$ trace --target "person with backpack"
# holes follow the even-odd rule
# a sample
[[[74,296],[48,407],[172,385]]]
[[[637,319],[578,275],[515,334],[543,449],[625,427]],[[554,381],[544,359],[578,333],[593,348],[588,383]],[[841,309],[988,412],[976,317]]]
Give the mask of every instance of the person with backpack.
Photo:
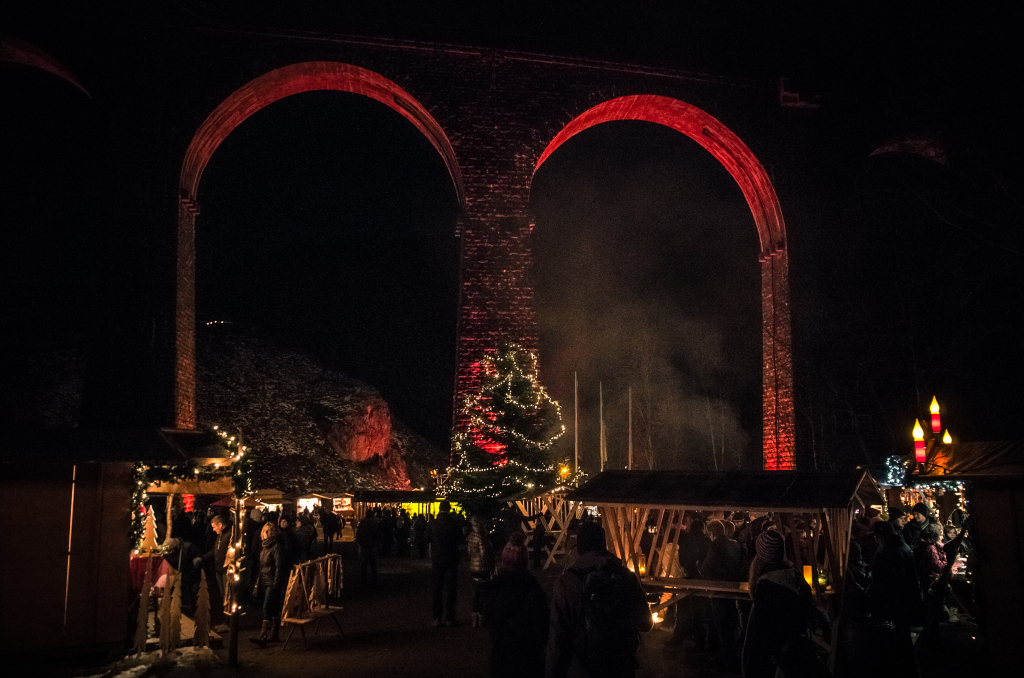
[[[481,608],[483,619],[491,640],[488,674],[490,678],[543,678],[545,666],[544,647],[547,641],[549,625],[549,609],[546,595],[540,584],[527,567],[527,551],[521,540],[510,539],[502,552],[497,575],[481,587]]]
[[[635,656],[640,644],[640,633],[653,629],[653,619],[642,587],[637,577],[624,566],[620,560],[607,551],[604,530],[598,522],[588,522],[580,525],[577,535],[578,558],[572,567],[559,577],[553,586],[546,672],[547,678],[631,678],[635,676],[637,665]]]

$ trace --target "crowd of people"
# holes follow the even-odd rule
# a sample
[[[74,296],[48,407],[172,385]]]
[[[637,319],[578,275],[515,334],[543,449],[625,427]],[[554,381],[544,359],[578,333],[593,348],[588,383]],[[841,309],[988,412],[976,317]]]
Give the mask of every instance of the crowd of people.
[[[345,519],[326,508],[318,507],[293,514],[268,512],[255,508],[244,515],[241,540],[244,545],[240,579],[235,585],[235,600],[243,607],[263,610],[263,629],[251,641],[261,646],[278,639],[281,609],[292,565],[308,561],[322,550],[328,554],[334,550],[334,538],[344,528]],[[166,538],[166,520],[157,520],[158,540],[165,544],[164,558],[181,576],[182,612],[190,617],[194,615],[202,574],[205,573],[209,594],[211,620],[219,633],[228,632],[223,602],[227,584],[227,554],[232,540],[232,517],[210,508],[205,512],[175,510],[172,514],[170,539]],[[318,538],[317,522],[323,534],[322,546]]]
[[[496,516],[465,516],[443,501],[437,514],[409,514],[405,509],[370,508],[355,527],[363,586],[376,587],[378,558],[431,558],[431,613],[434,626],[454,626],[459,568],[465,558],[473,585],[471,624],[487,628],[491,641],[490,676],[633,676],[640,634],[653,628],[649,602],[637,577],[607,550],[600,521],[586,513],[567,527],[568,556],[549,596],[531,571],[528,538],[532,541],[534,570],[540,567],[547,542],[540,516],[522,516],[514,508]],[[815,524],[777,521],[775,514],[685,512],[675,542],[664,549],[659,576],[749,583],[750,600],[689,595],[665,610],[672,643],[691,643],[696,650],[709,651],[721,669],[740,670],[745,678],[775,676],[778,668],[806,676],[827,675],[808,637],[809,628],[822,617],[812,604],[811,588],[792,561],[821,562],[810,537]],[[938,620],[949,619],[946,604],[953,597],[962,610],[971,610],[967,595],[950,586],[953,564],[970,550],[962,513],[954,514],[949,524],[941,526],[925,503],[910,508],[890,507],[886,517],[871,508],[854,520],[844,595],[844,616],[890,622],[894,633],[893,660],[888,664],[896,675],[918,675],[911,629],[925,637]],[[329,552],[346,520],[319,507],[291,516],[252,510],[244,517],[244,576],[237,591],[241,604],[263,609],[262,631],[250,640],[261,646],[277,639],[280,612],[291,566],[312,558],[320,547]],[[211,512],[202,516],[183,514],[174,517],[170,547],[163,556],[183,575],[182,610],[193,610],[201,570],[214,585],[210,600],[219,602],[226,583],[224,565],[231,534],[229,518]],[[649,550],[653,530],[642,532],[641,550]],[[222,611],[215,605],[214,620],[223,622]],[[314,524],[322,527],[322,548]]]

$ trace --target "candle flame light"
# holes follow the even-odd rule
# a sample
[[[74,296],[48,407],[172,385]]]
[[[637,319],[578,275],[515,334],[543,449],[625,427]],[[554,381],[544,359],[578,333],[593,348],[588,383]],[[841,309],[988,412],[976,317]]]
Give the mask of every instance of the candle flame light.
[[[941,430],[940,411],[939,405],[935,396],[934,395],[930,406],[931,420],[931,427],[933,432],[937,433]]]
[[[943,444],[950,444],[953,442],[950,434],[948,430],[949,429],[947,429],[944,434],[942,440]]]

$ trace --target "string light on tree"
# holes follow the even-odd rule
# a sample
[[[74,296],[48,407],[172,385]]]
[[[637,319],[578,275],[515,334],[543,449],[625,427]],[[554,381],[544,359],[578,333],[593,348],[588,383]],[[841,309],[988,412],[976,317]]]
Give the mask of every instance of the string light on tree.
[[[504,340],[481,360],[481,383],[478,391],[467,396],[462,412],[469,421],[469,427],[453,435],[453,464],[440,491],[446,495],[461,494],[497,497],[519,492],[529,487],[553,487],[559,480],[558,469],[551,455],[551,446],[564,432],[559,404],[550,398],[538,379],[536,355],[517,344]]]

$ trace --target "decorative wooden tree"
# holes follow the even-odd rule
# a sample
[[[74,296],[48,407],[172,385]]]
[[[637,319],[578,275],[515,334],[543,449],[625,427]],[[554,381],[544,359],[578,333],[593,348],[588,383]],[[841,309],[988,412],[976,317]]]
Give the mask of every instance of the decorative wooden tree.
[[[201,577],[196,609],[195,616],[195,628],[193,638],[194,647],[209,647],[210,617],[209,595],[206,580],[205,571],[201,571]]]
[[[151,507],[147,512],[143,534],[143,538],[140,547],[141,552],[148,555],[158,548],[157,534],[155,524],[155,517],[154,512]]]
[[[317,562],[312,567],[315,571],[312,584],[312,588],[310,596],[310,609],[319,609],[327,606],[327,589],[325,579],[325,572],[326,562]]]
[[[180,571],[174,573],[174,582],[171,600],[170,615],[170,629],[169,638],[171,651],[178,648],[180,644],[181,624],[181,597],[182,575]]]
[[[160,648],[163,656],[168,655],[172,649],[170,640],[171,628],[171,588],[173,585],[173,575],[167,575],[159,612],[160,628]]]
[[[136,654],[140,654],[145,651],[148,638],[149,606],[150,598],[150,591],[152,584],[152,559],[147,557],[146,569],[142,591],[140,597],[140,603],[134,649]],[[151,512],[147,518],[147,527],[153,524]]]

